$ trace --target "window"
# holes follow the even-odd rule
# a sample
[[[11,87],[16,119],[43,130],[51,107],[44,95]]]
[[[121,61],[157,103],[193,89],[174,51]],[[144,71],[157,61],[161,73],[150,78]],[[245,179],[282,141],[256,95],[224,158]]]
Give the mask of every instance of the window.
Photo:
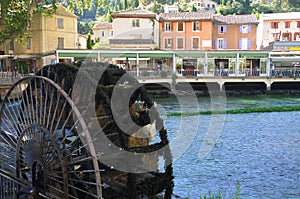
[[[216,41],[215,45],[215,49],[226,49],[226,38],[217,38]]]
[[[165,38],[164,41],[164,48],[167,49],[171,49],[172,45],[172,39],[170,38]]]
[[[172,31],[171,30],[171,23],[169,22],[165,22],[164,24],[165,28],[164,26],[166,32]]]
[[[59,29],[63,29],[64,27],[64,19],[62,18],[57,18],[57,26]]]
[[[300,28],[300,21],[297,21],[297,28]]]
[[[226,33],[226,26],[218,26],[218,33],[222,34]]]
[[[240,38],[239,41],[239,49],[243,50],[247,50],[250,49],[250,42],[251,42],[250,38]]]
[[[60,49],[64,49],[64,38],[62,37],[58,37],[58,47],[56,48]]]
[[[243,33],[249,33],[250,31],[250,25],[241,25],[240,28],[240,32]]]
[[[177,43],[176,48],[179,49],[184,49],[184,38],[177,38],[177,42],[176,45]]]
[[[105,35],[105,31],[101,31],[101,37],[104,37]]]
[[[26,47],[27,49],[31,49],[31,38],[29,37],[27,37],[27,43]]]
[[[177,25],[177,31],[181,32],[184,31],[184,23],[182,22],[178,22]]]
[[[271,22],[271,28],[275,28],[273,29],[278,28],[278,22]]]
[[[193,31],[201,31],[201,22],[197,21],[195,22],[193,22]]]
[[[200,38],[198,37],[193,37],[192,40],[192,49],[199,49],[200,47]]]
[[[294,32],[294,40],[296,41],[300,41],[300,32],[296,32],[295,34]]]
[[[291,41],[291,33],[282,33],[282,40],[285,41]]]
[[[290,22],[285,22],[285,28],[290,28]]]
[[[133,19],[132,22],[132,27],[140,27],[139,19]]]
[[[110,31],[110,36],[113,36],[113,30]]]

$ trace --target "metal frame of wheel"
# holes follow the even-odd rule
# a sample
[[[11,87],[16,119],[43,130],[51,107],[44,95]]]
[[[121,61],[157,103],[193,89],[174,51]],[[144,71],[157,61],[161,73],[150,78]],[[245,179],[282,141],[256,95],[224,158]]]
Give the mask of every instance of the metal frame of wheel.
[[[3,101],[0,113],[0,125],[1,129],[0,136],[2,142],[5,148],[0,148],[0,168],[11,172],[16,178],[26,182],[36,189],[37,192],[51,198],[102,198],[101,179],[97,156],[89,131],[78,109],[67,92],[62,89],[62,87],[47,77],[34,75],[25,77],[14,83],[7,93]]]

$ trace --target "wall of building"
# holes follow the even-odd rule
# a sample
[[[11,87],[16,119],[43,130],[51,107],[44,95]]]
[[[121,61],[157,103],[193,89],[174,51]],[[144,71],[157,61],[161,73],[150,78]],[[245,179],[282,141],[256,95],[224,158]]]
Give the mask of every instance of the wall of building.
[[[193,38],[199,38],[199,49],[203,49],[207,50],[212,49],[212,21],[201,21],[201,29],[198,31],[193,31],[193,21],[191,21],[183,22],[183,31],[178,31],[178,23],[177,21],[175,22],[171,22],[171,31],[165,31],[165,22],[160,22],[160,48],[163,49],[178,50],[176,43],[177,38],[184,38],[184,48],[179,50],[194,50],[192,47],[192,42]],[[165,48],[165,38],[170,38],[172,39],[172,43],[171,48]]]
[[[154,20],[154,28],[153,25],[153,20],[149,19],[141,18],[114,18],[112,24],[114,35],[112,39],[134,39],[138,38],[143,39],[153,39],[157,44],[157,38],[155,38],[154,32],[157,26],[157,22],[158,21]],[[133,27],[132,25],[132,21],[138,19],[139,21],[139,27]]]
[[[216,39],[219,38],[225,38],[226,40],[226,49],[240,49],[239,43],[239,39],[241,38],[245,38],[250,39],[250,45],[248,50],[255,50],[257,45],[256,37],[257,31],[257,24],[249,24],[250,26],[250,32],[248,33],[241,33],[240,29],[240,25],[223,25],[226,26],[226,32],[224,33],[219,33],[218,31],[219,25],[214,25],[213,32],[213,48],[216,49]]]

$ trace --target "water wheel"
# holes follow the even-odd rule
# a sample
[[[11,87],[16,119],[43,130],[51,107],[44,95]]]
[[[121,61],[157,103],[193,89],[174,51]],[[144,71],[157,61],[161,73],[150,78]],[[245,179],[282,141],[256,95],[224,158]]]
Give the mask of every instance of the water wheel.
[[[168,145],[167,135],[157,111],[153,107],[154,103],[150,100],[145,91],[134,78],[125,74],[126,72],[116,66],[99,63],[89,63],[87,68],[82,67],[83,63],[76,65],[60,64],[46,66],[34,76],[24,77],[12,86],[4,99],[0,114],[1,129],[0,140],[0,168],[12,173],[17,179],[25,182],[34,188],[38,194],[51,198],[133,198],[154,197],[163,192],[164,198],[171,198],[173,183],[171,157]],[[133,136],[154,126],[158,129],[160,141],[150,145],[149,137],[139,137]],[[124,107],[119,96],[112,100],[115,90],[122,95],[131,94]],[[159,156],[163,156],[164,161],[164,172],[157,168]],[[124,130],[121,126],[127,123],[129,117],[135,124]],[[101,71],[102,77],[96,81],[91,77]],[[94,92],[90,92],[86,88],[93,84],[97,85]],[[76,84],[78,80],[78,73],[83,73],[80,78],[82,83]],[[127,84],[137,86],[133,91]],[[117,150],[110,150],[111,145]],[[90,115],[90,110],[96,114]],[[114,112],[121,116],[117,118]],[[140,102],[144,106],[137,106]],[[77,86],[85,88],[80,90]]]

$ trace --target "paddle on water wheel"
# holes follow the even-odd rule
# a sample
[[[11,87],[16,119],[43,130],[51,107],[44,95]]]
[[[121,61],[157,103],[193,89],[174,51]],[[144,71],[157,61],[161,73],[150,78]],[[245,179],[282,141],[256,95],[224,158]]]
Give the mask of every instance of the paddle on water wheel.
[[[9,172],[17,179],[24,181],[35,189],[37,194],[52,198],[151,198],[159,196],[166,198],[171,198],[173,184],[172,179],[172,159],[168,145],[167,132],[163,127],[163,123],[154,104],[147,95],[146,91],[138,84],[137,80],[118,67],[106,64],[89,62],[71,65],[65,64],[59,64],[46,66],[35,75],[22,78],[11,87],[4,99],[0,114],[1,128],[0,168]],[[159,156],[164,158],[163,172],[158,167]],[[151,144],[151,140],[156,132],[160,141]],[[90,91],[90,87],[95,90]]]

